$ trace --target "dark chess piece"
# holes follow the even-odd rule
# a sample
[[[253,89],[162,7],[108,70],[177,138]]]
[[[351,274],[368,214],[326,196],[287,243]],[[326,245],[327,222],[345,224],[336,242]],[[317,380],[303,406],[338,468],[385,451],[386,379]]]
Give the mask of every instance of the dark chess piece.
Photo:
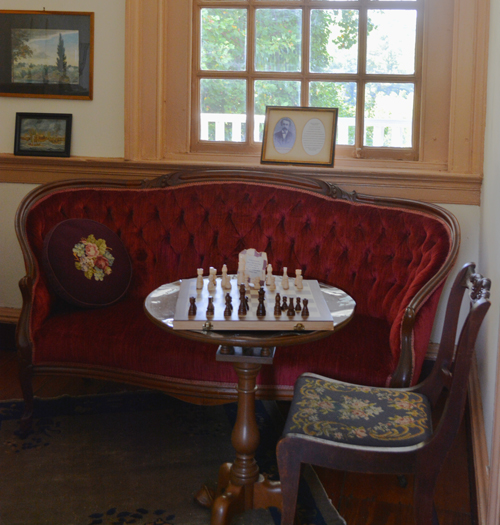
[[[299,297],[296,298],[296,303],[295,310],[296,312],[300,312],[302,309],[301,302],[301,298]]]
[[[282,311],[284,311],[288,310],[288,307],[287,298],[288,297],[284,296],[282,302]]]
[[[239,289],[240,295],[240,302],[238,312],[239,315],[246,315],[248,311],[248,299],[245,294],[246,294],[245,284],[241,284]]]
[[[292,318],[295,314],[295,309],[294,302],[293,298],[290,298],[289,306],[287,311],[287,315]]]
[[[226,305],[229,305],[231,309],[231,311],[233,310],[232,299],[231,293],[227,292],[225,298]]]
[[[206,314],[208,316],[213,316],[215,312],[215,310],[213,302],[213,298],[214,297],[210,296],[208,298],[208,304]]]
[[[231,302],[232,304],[232,299],[230,294],[228,293],[227,292],[225,299],[226,307],[224,311],[224,316],[226,317],[230,317],[232,313],[233,308]]]
[[[258,293],[258,305],[256,313],[257,317],[263,317],[266,315],[266,311],[264,302],[265,298],[265,291],[263,287],[261,286]]]
[[[309,316],[308,303],[308,299],[304,298],[302,302],[303,306],[302,311],[302,317],[307,317]]]
[[[281,316],[282,312],[281,307],[281,298],[279,293],[277,293],[275,297],[275,301],[274,314],[276,316]]]
[[[197,307],[195,303],[196,299],[195,297],[190,297],[189,300],[190,304],[188,312],[188,316],[195,316],[197,311]]]

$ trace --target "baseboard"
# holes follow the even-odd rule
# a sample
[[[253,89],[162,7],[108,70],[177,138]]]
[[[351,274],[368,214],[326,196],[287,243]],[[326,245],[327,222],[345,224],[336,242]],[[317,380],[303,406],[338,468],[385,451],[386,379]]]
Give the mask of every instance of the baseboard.
[[[470,420],[470,435],[474,469],[477,506],[478,525],[486,525],[488,502],[489,478],[489,458],[484,423],[481,392],[476,358],[474,358],[472,364],[469,381],[468,397]],[[435,360],[437,356],[439,345],[435,343],[430,343],[426,355],[426,359]]]
[[[21,313],[21,308],[16,308],[0,307],[0,323],[9,324],[17,324]]]
[[[474,358],[472,364],[469,382],[469,405],[471,422],[470,427],[475,478],[477,505],[478,525],[485,525],[487,520],[488,502],[489,478],[489,458],[484,423],[481,392],[476,359]]]

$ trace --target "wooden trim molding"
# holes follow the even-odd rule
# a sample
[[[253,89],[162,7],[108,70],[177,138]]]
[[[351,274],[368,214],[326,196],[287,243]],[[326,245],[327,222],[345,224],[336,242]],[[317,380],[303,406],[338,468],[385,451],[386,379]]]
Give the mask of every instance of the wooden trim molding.
[[[0,323],[5,324],[16,324],[19,320],[21,313],[21,309],[19,308],[0,307]]]
[[[488,509],[489,468],[489,458],[484,423],[481,393],[477,363],[475,357],[472,362],[471,372],[469,382],[469,402],[471,425],[471,437],[477,501],[478,525],[485,525]]]
[[[443,164],[425,166],[425,162],[419,161],[410,162],[402,161],[396,166],[376,160],[366,161],[338,156],[334,171],[325,175],[335,177],[335,181],[348,189],[366,188],[367,193],[378,193],[377,188],[385,188],[385,195],[394,184],[397,188],[390,195],[408,195],[408,189],[412,189],[411,197],[435,202],[469,204],[478,204],[483,165],[489,11],[489,0],[449,0],[447,10],[454,14],[445,32],[433,29],[436,34],[452,33],[449,52],[442,56],[450,62],[449,84],[439,84],[445,94],[438,99],[430,96],[437,91],[431,81],[425,89],[427,94],[423,99],[422,128],[427,132],[421,143],[427,153],[420,156],[424,161],[435,159]],[[127,0],[126,29],[126,90],[125,123],[126,133],[125,158],[131,161],[163,161],[168,170],[170,163],[182,163],[184,167],[199,162],[209,166],[226,164],[226,159],[238,167],[254,166],[259,163],[258,155],[244,157],[237,154],[197,155],[190,151],[190,105],[191,67],[191,40],[192,22],[190,2]],[[436,40],[429,40],[424,59],[428,64],[436,50]],[[436,113],[433,109],[436,104],[440,107],[444,104],[447,108],[440,116],[445,120],[436,126]],[[171,43],[183,41],[178,57],[167,52]],[[438,142],[444,144],[439,154],[432,145]],[[399,178],[390,179],[391,169],[396,170]],[[441,178],[449,177],[449,183],[441,186]],[[368,177],[366,183],[357,178],[357,174]]]
[[[123,159],[89,158],[85,157],[55,158],[18,157],[11,154],[0,154],[0,183],[20,183],[41,184],[61,180],[86,178],[139,179],[150,179],[166,173],[183,169],[197,169],[201,167],[219,169],[239,169],[243,167],[262,171],[283,172],[308,175],[340,185],[344,190],[386,197],[408,197],[426,202],[449,204],[479,205],[482,179],[479,175],[473,175],[462,173],[446,173],[428,164],[416,170],[411,163],[381,161],[377,163],[368,161],[358,161],[355,165],[351,162],[338,162],[334,168],[299,167],[289,166],[279,168],[260,165],[258,162],[249,162],[247,158],[235,158],[228,155],[204,159],[192,154],[189,161],[173,159],[168,161],[127,161]]]
[[[488,509],[486,525],[498,525],[500,522],[500,359],[497,359],[496,387],[495,396],[496,401],[494,410],[493,429],[491,443],[491,466],[489,478],[488,497]],[[498,350],[500,353],[500,344]]]

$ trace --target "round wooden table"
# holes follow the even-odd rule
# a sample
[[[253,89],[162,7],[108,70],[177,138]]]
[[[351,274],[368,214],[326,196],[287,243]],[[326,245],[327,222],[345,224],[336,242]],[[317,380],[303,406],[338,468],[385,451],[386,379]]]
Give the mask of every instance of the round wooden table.
[[[192,340],[218,345],[216,360],[221,361],[232,362],[238,378],[238,405],[236,422],[232,432],[232,443],[237,454],[233,462],[224,464],[220,467],[217,490],[214,495],[204,486],[196,498],[202,504],[212,508],[211,525],[228,525],[234,515],[250,509],[274,507],[281,509],[282,504],[280,483],[270,481],[260,474],[255,458],[255,452],[259,443],[260,437],[255,415],[255,404],[256,380],[261,368],[262,364],[272,364],[276,347],[307,343],[330,336],[348,323],[354,314],[355,302],[348,294],[335,287],[320,283],[320,288],[333,318],[333,330],[297,331],[252,331],[174,330],[174,316],[181,280],[161,286],[149,294],[144,304],[146,314],[156,325],[179,336]]]

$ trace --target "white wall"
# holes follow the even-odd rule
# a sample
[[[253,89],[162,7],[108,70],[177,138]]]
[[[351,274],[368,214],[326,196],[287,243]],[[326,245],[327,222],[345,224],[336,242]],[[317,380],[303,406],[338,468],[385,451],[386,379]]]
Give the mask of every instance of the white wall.
[[[124,66],[125,44],[125,0],[50,0],[39,1],[33,0],[0,0],[0,10],[21,10],[74,11],[95,12],[94,61],[94,96],[92,101],[84,100],[49,99],[9,97],[0,97],[0,153],[13,153],[14,145],[15,117],[16,112],[69,113],[73,115],[71,156],[107,157],[124,157]]]
[[[492,436],[495,405],[495,391],[499,334],[500,308],[500,157],[499,149],[500,139],[500,34],[497,27],[500,22],[500,1],[490,0],[490,30],[487,111],[484,175],[482,192],[480,232],[480,271],[493,280],[491,293],[492,305],[486,319],[485,326],[481,333],[477,351],[479,371],[482,389],[483,407],[485,419],[485,428],[491,457]]]
[[[124,106],[125,0],[46,0],[42,3],[34,0],[0,0],[0,10],[20,10],[75,11],[95,12],[94,53],[94,100],[78,100],[8,97],[0,97],[0,153],[13,153],[16,112],[71,113],[73,117],[71,156],[124,157]],[[17,283],[24,273],[24,265],[14,230],[14,215],[20,200],[35,186],[22,184],[5,184],[0,184],[0,268],[0,307],[21,307],[21,297]]]
[[[25,184],[6,184],[0,184],[0,223],[2,226],[0,229],[0,266],[2,269],[0,280],[0,306],[20,308],[22,302],[18,282],[25,274],[24,262],[19,244],[15,233],[14,224],[15,213],[18,205],[22,198],[32,189],[36,187],[35,185]]]

